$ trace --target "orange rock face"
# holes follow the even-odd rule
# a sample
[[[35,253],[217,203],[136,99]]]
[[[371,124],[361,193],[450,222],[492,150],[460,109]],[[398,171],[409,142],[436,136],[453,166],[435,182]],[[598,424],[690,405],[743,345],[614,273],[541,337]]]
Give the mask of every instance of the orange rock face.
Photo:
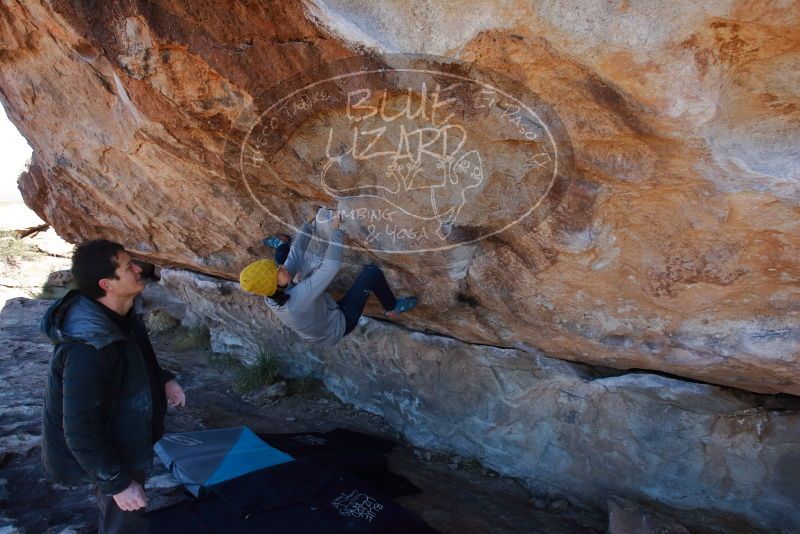
[[[398,1],[362,8],[348,1],[219,4],[175,0],[145,7],[131,2],[24,2],[0,6],[0,99],[35,151],[33,167],[20,181],[27,202],[69,240],[107,236],[147,259],[235,280],[241,267],[262,253],[260,237],[273,232],[290,232],[313,204],[335,205],[344,215],[349,262],[381,261],[398,292],[419,294],[422,305],[402,320],[410,328],[443,333],[469,342],[542,350],[554,357],[612,367],[647,369],[758,392],[800,394],[800,77],[800,16],[796,3],[744,1],[672,6],[661,2],[579,3],[464,3],[423,9]],[[446,55],[458,61],[395,55],[406,52]]]

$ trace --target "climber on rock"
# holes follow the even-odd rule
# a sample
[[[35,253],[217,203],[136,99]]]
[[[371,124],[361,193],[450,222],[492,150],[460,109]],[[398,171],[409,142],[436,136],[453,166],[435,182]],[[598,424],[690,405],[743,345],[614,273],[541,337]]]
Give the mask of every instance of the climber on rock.
[[[318,214],[312,213],[294,239],[284,265],[278,265],[275,260],[263,259],[252,263],[240,272],[240,284],[246,291],[266,297],[267,306],[288,326],[310,343],[333,346],[356,327],[370,293],[374,293],[383,306],[385,315],[389,318],[410,310],[418,304],[415,296],[396,298],[389,287],[381,270],[373,265],[365,266],[351,287],[339,301],[335,301],[326,291],[339,270],[342,261],[344,233],[339,227],[340,221],[338,215],[330,214],[330,220],[333,231],[322,264],[312,273],[298,281],[295,275],[309,271],[309,265],[305,265],[305,252],[313,232],[312,223]]]

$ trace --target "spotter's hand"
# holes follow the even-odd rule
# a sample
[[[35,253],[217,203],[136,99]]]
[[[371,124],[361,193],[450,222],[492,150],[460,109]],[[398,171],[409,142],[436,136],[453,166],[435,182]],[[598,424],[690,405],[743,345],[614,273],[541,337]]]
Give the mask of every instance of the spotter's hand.
[[[165,391],[169,406],[178,407],[185,407],[185,394],[182,388],[178,382],[174,380],[170,380],[165,385]]]

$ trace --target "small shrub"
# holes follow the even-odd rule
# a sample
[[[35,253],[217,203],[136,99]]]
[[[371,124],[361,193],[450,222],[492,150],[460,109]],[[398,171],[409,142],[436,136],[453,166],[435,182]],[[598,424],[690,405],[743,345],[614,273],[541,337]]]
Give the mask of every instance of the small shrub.
[[[168,350],[179,352],[185,352],[209,347],[210,343],[210,331],[204,326],[195,326],[187,328],[177,328],[172,332],[164,335],[167,337],[166,345]]]
[[[146,316],[145,321],[147,329],[150,334],[159,334],[170,330],[176,327],[180,323],[177,319],[160,309],[155,309]]]
[[[15,230],[2,230],[0,233],[0,263],[10,267],[17,267],[24,261],[34,260],[37,256],[36,249],[17,237]]]
[[[215,368],[226,370],[237,368],[239,368],[241,364],[229,353],[222,353],[208,352],[208,361],[211,366]]]
[[[478,458],[474,457],[469,457],[462,461],[462,467],[467,470],[476,471],[480,471],[483,467],[481,462]]]
[[[275,383],[279,379],[277,360],[275,356],[265,350],[260,350],[254,364],[245,366],[237,372],[234,383],[234,390],[240,394],[247,394],[262,386]]]
[[[312,377],[308,376],[290,380],[288,383],[290,395],[296,395],[306,397],[315,396],[325,389],[322,381]]]

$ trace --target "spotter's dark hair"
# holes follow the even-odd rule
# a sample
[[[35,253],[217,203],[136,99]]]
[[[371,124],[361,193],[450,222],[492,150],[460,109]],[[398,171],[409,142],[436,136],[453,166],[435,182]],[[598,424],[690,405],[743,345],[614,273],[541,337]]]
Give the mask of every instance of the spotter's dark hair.
[[[72,257],[72,274],[78,289],[88,297],[96,299],[105,296],[105,292],[99,285],[99,281],[104,278],[117,279],[115,271],[119,267],[116,258],[117,254],[124,251],[124,247],[118,243],[103,239],[98,239],[83,243],[77,247]]]

